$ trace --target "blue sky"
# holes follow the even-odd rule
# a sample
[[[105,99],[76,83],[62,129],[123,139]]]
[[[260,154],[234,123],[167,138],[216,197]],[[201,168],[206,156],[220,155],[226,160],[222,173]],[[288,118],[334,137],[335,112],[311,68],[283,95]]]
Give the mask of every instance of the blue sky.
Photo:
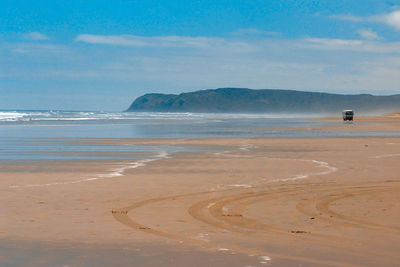
[[[238,1],[155,1],[151,0],[101,1],[33,1],[1,0],[0,5],[0,109],[62,109],[85,110],[124,110],[137,97],[148,92],[177,93],[194,90],[223,87],[275,88],[344,93],[400,94],[400,1],[353,0],[319,1],[304,0]]]

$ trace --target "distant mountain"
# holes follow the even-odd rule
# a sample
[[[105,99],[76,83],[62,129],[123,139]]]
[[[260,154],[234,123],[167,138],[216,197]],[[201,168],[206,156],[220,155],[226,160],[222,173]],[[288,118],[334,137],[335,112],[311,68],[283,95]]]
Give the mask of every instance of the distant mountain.
[[[251,113],[322,113],[339,112],[344,109],[353,109],[357,112],[394,111],[400,110],[400,94],[388,96],[376,96],[367,94],[351,95],[334,94],[314,92],[307,92],[291,90],[280,90],[270,89],[256,90],[240,88],[221,88],[178,94],[146,94],[136,99],[131,105],[127,111],[179,112],[215,112],[238,113],[240,112]]]

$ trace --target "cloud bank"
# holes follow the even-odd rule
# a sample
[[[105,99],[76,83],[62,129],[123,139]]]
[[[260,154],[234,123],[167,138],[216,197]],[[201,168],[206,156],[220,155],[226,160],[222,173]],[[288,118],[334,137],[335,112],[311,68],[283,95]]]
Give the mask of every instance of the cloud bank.
[[[75,41],[90,44],[116,46],[124,46],[140,48],[158,49],[179,48],[190,48],[198,50],[218,51],[225,52],[229,51],[237,53],[252,53],[261,52],[273,47],[276,49],[280,46],[282,50],[292,47],[301,47],[305,49],[324,50],[343,50],[376,53],[400,53],[400,43],[396,42],[389,43],[375,42],[382,38],[375,32],[370,29],[361,29],[357,32],[363,39],[316,38],[285,39],[269,38],[249,39],[227,38],[203,37],[175,36],[157,36],[147,37],[131,35],[104,35],[82,34],[76,36]]]
[[[38,97],[58,95],[60,99],[75,97],[89,101],[95,97],[107,96],[110,102],[120,101],[114,106],[123,107],[128,106],[135,97],[150,92],[175,93],[192,90],[223,87],[272,88],[348,93],[399,94],[400,74],[400,43],[380,40],[371,29],[358,32],[363,39],[320,38],[312,37],[292,39],[275,38],[262,36],[254,37],[257,31],[245,32],[253,36],[241,35],[229,35],[221,37],[109,35],[79,34],[65,44],[34,42],[7,42],[0,39],[0,54],[4,55],[0,63],[0,79],[3,93],[19,91],[24,95],[31,95],[35,87]]]
[[[150,37],[131,35],[102,35],[84,34],[80,34],[76,36],[75,41],[93,44],[113,45],[118,46],[148,47],[185,47],[206,48],[215,43],[225,43],[224,39],[219,38],[201,37],[175,36],[156,36]]]
[[[25,60],[26,65],[13,68],[12,64],[5,68],[4,76],[22,80],[43,79],[88,82],[92,84],[101,83],[119,84],[123,88],[149,88],[153,91],[177,90],[177,88],[194,89],[233,86],[259,88],[285,88],[339,92],[350,90],[357,92],[392,92],[397,90],[400,82],[400,42],[379,42],[379,36],[371,30],[366,29],[358,33],[365,39],[313,38],[286,39],[263,37],[254,39],[241,36],[216,37],[166,36],[110,35],[78,34],[71,46],[35,44],[9,44],[5,49],[9,51],[8,62]],[[31,68],[36,65],[39,59],[42,64],[36,68]]]

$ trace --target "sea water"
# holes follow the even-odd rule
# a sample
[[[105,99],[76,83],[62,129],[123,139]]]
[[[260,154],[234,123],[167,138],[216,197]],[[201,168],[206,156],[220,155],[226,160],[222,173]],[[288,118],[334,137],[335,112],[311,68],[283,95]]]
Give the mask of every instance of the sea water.
[[[305,131],[301,129],[317,127],[330,122],[311,121],[309,116],[288,114],[226,114],[182,113],[138,112],[109,112],[87,111],[60,111],[44,110],[40,111],[24,110],[0,110],[0,160],[11,159],[81,159],[149,157],[156,155],[161,151],[169,153],[184,151],[195,151],[202,148],[198,147],[179,146],[105,145],[93,143],[89,146],[71,140],[93,140],[127,138],[207,138],[211,137],[226,138],[251,137],[312,137],[327,136],[396,135],[396,133],[377,132],[373,133],[341,132],[327,132]]]
[[[11,136],[17,137],[60,138],[70,137],[91,138],[193,138],[216,137],[245,137],[271,135],[280,135],[278,131],[266,131],[262,129],[305,127],[318,124],[298,116],[290,115],[248,114],[214,114],[192,113],[138,113],[128,112],[124,113],[102,112],[62,111],[0,111],[0,137]]]

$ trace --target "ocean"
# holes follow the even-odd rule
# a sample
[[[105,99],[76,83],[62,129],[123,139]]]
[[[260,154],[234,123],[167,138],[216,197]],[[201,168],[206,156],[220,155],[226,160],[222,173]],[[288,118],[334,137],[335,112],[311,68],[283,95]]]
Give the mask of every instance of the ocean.
[[[235,114],[169,113],[146,112],[140,113],[93,112],[75,111],[0,111],[0,125],[2,129],[1,137],[8,135],[22,137],[61,137],[114,138],[193,138],[216,137],[246,137],[272,135],[277,136],[285,133],[274,131],[264,131],[265,128],[285,128],[310,127],[319,123],[308,120],[304,117],[291,115],[251,114]]]
[[[310,131],[304,130],[338,122],[325,122],[310,120],[310,116],[287,114],[237,114],[171,113],[147,112],[140,113],[128,112],[69,111],[39,110],[0,110],[0,160],[53,159],[101,159],[150,158],[163,153],[171,153],[183,151],[198,151],[202,149],[198,147],[178,146],[128,146],[104,145],[92,143],[90,146],[82,144],[82,140],[96,139],[147,138],[153,139],[166,138],[216,138],[287,137],[372,136],[400,135],[395,133],[376,132],[372,133],[358,132],[338,132]]]

